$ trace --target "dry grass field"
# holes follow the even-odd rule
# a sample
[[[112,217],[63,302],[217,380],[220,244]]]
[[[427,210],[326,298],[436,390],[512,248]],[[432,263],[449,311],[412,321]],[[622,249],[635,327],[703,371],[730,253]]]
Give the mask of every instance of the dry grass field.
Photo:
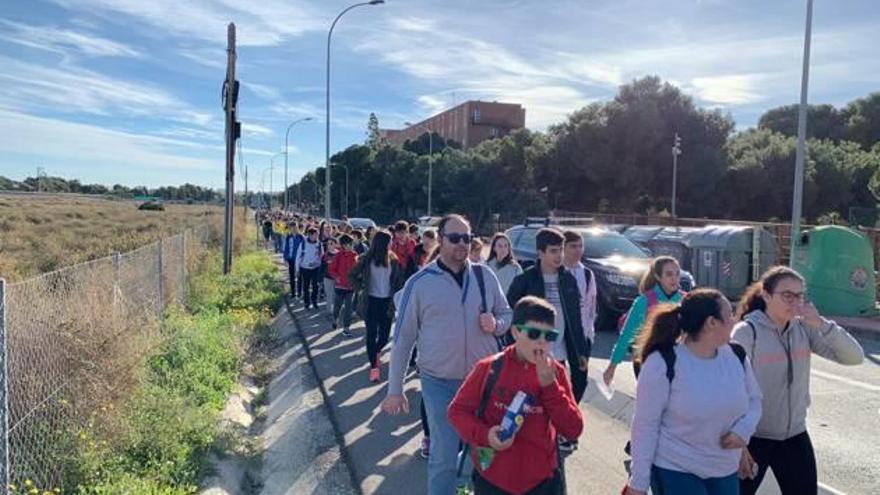
[[[211,205],[165,204],[165,211],[139,211],[137,202],[86,197],[82,196],[42,195],[31,196],[0,194],[0,278],[16,281],[73,264],[106,256],[114,251],[125,252],[196,226],[211,225],[216,236],[222,232],[223,207]],[[243,219],[241,210],[236,210],[237,241],[241,242]]]

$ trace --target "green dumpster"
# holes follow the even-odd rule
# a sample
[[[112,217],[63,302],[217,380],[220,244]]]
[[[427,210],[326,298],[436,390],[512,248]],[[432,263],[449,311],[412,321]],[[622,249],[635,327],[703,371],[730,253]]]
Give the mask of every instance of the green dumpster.
[[[854,230],[839,226],[822,226],[804,232],[798,241],[793,267],[805,277],[810,298],[822,314],[841,316],[868,316],[877,314],[876,301],[876,278],[873,253],[870,241],[862,234]]]

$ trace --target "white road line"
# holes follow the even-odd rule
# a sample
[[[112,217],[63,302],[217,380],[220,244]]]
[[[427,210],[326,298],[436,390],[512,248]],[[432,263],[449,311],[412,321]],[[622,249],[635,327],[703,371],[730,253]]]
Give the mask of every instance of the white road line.
[[[843,383],[869,391],[876,392],[880,392],[880,386],[874,385],[856,380],[839,376],[837,375],[813,369],[811,373],[819,377]]]
[[[845,493],[839,490],[833,488],[820,482],[819,481],[818,486],[820,490],[825,492],[829,495],[846,495]]]

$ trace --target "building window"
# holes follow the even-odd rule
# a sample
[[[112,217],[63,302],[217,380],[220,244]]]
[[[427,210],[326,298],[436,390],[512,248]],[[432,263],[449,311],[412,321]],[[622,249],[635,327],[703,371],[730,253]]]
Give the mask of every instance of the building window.
[[[478,107],[475,107],[473,113],[473,122],[476,124],[480,123],[480,111]]]

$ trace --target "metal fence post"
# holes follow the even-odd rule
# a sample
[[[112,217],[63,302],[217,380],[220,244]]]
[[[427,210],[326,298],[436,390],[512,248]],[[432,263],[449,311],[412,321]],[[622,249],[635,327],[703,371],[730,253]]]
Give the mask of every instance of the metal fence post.
[[[188,291],[187,254],[188,229],[183,231],[182,238],[182,261],[181,265],[183,286],[181,293],[182,294],[181,301],[182,304],[186,302],[186,299]]]
[[[112,252],[113,276],[114,276],[113,283],[113,299],[112,297],[114,314],[115,314],[117,310],[120,291],[120,272],[121,256],[119,252]]]
[[[6,281],[0,277],[0,483],[2,483],[2,487],[1,491],[5,493],[9,484],[9,449],[8,428],[9,424],[8,403],[8,382],[7,378],[8,362],[8,357],[6,339]]]
[[[164,320],[165,298],[164,300],[165,292],[164,281],[163,258],[163,245],[164,243],[161,239],[158,243],[158,315],[160,323],[162,325]]]

